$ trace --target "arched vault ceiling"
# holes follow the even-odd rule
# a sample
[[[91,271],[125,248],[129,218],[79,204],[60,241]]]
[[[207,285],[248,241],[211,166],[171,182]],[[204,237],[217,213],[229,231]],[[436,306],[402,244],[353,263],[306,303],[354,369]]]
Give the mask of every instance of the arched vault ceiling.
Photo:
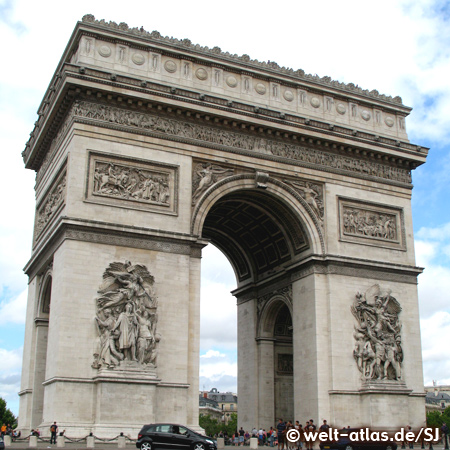
[[[210,210],[204,223],[202,235],[222,250],[230,260],[239,280],[242,281],[252,276],[254,280],[258,279],[261,275],[277,267],[290,261],[299,253],[309,247],[307,236],[298,219],[289,208],[280,201],[265,192],[254,190],[245,190],[226,195],[219,200]]]

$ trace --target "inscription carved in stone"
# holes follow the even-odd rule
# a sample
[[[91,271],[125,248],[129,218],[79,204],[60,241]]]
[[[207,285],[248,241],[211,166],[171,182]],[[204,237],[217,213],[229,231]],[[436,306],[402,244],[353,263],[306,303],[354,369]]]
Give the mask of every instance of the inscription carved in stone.
[[[391,291],[382,292],[379,285],[375,284],[363,294],[359,293],[356,294],[354,303],[351,307],[351,311],[358,323],[354,332],[355,346],[353,354],[355,360],[364,380],[401,380],[402,372],[403,354],[401,336],[401,324],[399,320],[399,315],[402,309],[398,301],[391,295]]]
[[[38,237],[47,224],[53,217],[56,213],[56,212],[64,202],[66,187],[66,173],[64,173],[56,182],[54,186],[46,196],[40,207],[38,209],[36,216],[35,237]]]
[[[93,368],[120,369],[128,368],[146,370],[150,370],[156,367],[158,343],[162,337],[156,332],[158,318],[157,311],[157,299],[154,288],[154,278],[143,264],[132,264],[129,260],[124,263],[118,262],[112,262],[103,274],[103,282],[98,291],[99,296],[95,299],[97,312],[95,319],[100,342],[98,352],[94,354]]]
[[[224,177],[233,175],[234,171],[232,169],[224,168],[218,165],[214,165],[210,163],[198,163],[194,168],[193,174],[192,189],[193,193],[192,200],[194,204],[208,188]]]
[[[374,161],[364,160],[347,156],[334,154],[319,150],[276,140],[261,138],[240,133],[222,130],[215,128],[151,115],[104,105],[81,101],[75,103],[70,113],[71,117],[89,118],[103,121],[113,124],[118,124],[178,137],[187,141],[202,141],[234,148],[266,154],[298,161],[307,165],[331,168],[343,172],[384,179],[409,184],[411,180],[410,170],[382,164]]]

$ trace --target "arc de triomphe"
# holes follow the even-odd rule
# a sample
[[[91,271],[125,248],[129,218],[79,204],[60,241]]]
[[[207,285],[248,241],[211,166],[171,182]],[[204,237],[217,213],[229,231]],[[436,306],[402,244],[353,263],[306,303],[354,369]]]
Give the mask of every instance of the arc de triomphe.
[[[419,268],[415,267],[411,209],[411,171],[424,162],[428,151],[408,142],[404,121],[410,110],[400,99],[289,69],[212,49],[120,24],[101,22],[88,14],[77,25],[38,110],[39,117],[23,154],[26,167],[36,171],[36,216],[32,256],[25,269],[30,279],[19,417],[21,430],[46,427],[55,420],[71,436],[93,434],[110,437],[121,431],[134,435],[144,422],[177,422],[198,428],[200,271],[201,249],[211,241],[229,258],[237,278],[238,330],[238,369],[239,427],[272,426],[277,418],[327,420],[334,425],[421,426],[425,417],[417,290]]]

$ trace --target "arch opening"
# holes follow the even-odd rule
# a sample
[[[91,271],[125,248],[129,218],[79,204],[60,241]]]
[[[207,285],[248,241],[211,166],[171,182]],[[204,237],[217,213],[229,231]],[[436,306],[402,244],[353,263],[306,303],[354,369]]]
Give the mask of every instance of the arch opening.
[[[42,276],[42,284],[39,294],[35,319],[35,332],[36,336],[35,345],[35,376],[33,388],[33,400],[31,422],[31,428],[38,428],[43,423],[44,401],[44,383],[46,379],[47,355],[48,342],[49,320],[51,303],[52,281],[52,275],[50,270]]]
[[[239,285],[247,280],[258,281],[273,273],[277,268],[286,266],[302,253],[310,248],[310,241],[308,235],[303,226],[291,209],[278,198],[264,191],[253,189],[233,191],[217,200],[208,212],[203,225],[202,237],[206,238],[223,251],[232,264]]]
[[[251,188],[247,186],[214,197],[205,213],[200,235],[222,251],[231,264],[235,273],[238,288],[234,293],[237,299],[238,348],[238,397],[246,400],[239,403],[238,424],[248,430],[256,424],[267,428],[273,426],[277,417],[293,420],[294,414],[292,295],[289,267],[299,261],[313,250],[314,237],[307,223],[302,221],[301,205],[296,211],[294,202],[290,204],[282,193],[278,195],[276,190]]]

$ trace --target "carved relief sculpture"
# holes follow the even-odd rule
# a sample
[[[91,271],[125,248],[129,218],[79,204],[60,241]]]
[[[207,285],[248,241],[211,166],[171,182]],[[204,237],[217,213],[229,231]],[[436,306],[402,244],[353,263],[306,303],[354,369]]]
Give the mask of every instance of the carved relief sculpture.
[[[93,368],[117,369],[127,367],[131,367],[146,370],[154,369],[156,365],[158,343],[161,337],[156,331],[158,318],[157,313],[157,299],[154,289],[154,278],[143,264],[132,264],[129,260],[124,263],[118,262],[112,262],[103,274],[103,282],[98,291],[99,295],[96,299],[97,314],[95,318],[100,342],[98,352],[94,354]]]
[[[107,154],[90,152],[89,165],[89,177],[86,190],[86,197],[87,201],[141,210],[148,210],[165,214],[177,214],[177,199],[178,167],[168,164],[131,158],[121,158]]]
[[[281,374],[290,375],[294,374],[293,373],[293,355],[291,354],[278,354],[277,368],[277,372]]]
[[[69,116],[85,118],[123,125],[171,136],[176,136],[187,141],[195,140],[195,142],[201,141],[238,149],[268,154],[278,157],[294,160],[310,165],[325,167],[360,175],[381,178],[403,183],[411,184],[411,171],[407,169],[382,164],[378,162],[329,153],[316,149],[276,140],[261,138],[240,133],[221,130],[211,127],[155,116],[148,114],[125,110],[100,104],[95,104],[83,101],[75,101]]]
[[[401,324],[398,317],[402,309],[398,301],[391,295],[391,291],[382,292],[377,283],[364,294],[357,293],[351,311],[358,323],[354,330],[355,346],[353,355],[364,380],[393,380],[400,381],[402,377],[402,369],[403,355],[401,337]]]
[[[319,219],[323,220],[324,214],[323,191],[323,186],[318,184],[312,183],[305,181],[300,181],[296,182],[286,180],[300,195],[306,202],[315,214]]]
[[[36,238],[40,235],[42,231],[55,214],[58,209],[64,202],[66,187],[66,173],[64,173],[55,184],[55,186],[50,191],[45,198],[41,205],[38,209],[36,216],[35,235]]]
[[[192,193],[193,191],[192,200],[194,204],[206,190],[211,186],[221,179],[227,176],[233,175],[233,169],[225,169],[217,165],[214,165],[210,163],[198,163],[194,168],[193,178]]]
[[[386,214],[365,210],[360,208],[344,207],[343,210],[343,222],[344,234],[350,235],[374,237],[392,241],[397,241],[396,216],[391,214]]]
[[[367,245],[371,245],[395,248],[402,250],[406,249],[404,230],[403,210],[400,208],[394,208],[390,206],[369,203],[355,200],[339,198],[339,204],[340,226],[340,238],[342,241],[355,242]]]
[[[93,190],[93,194],[102,196],[117,197],[125,199],[158,204],[163,205],[169,205],[170,190],[169,185],[168,174],[156,173],[134,167],[121,164],[108,163],[100,161],[95,161]]]

